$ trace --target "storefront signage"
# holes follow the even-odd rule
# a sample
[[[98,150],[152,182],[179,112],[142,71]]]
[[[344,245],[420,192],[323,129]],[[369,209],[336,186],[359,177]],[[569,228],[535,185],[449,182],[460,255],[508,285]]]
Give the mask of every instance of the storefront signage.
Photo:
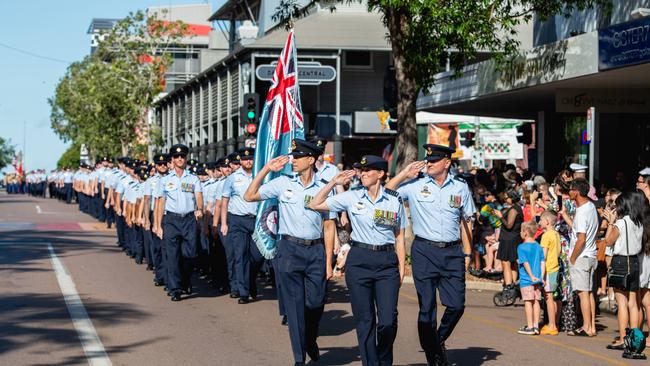
[[[599,45],[599,70],[604,70],[648,62],[650,61],[650,18],[643,18],[634,21],[618,24],[602,29],[598,31]]]
[[[304,85],[319,85],[323,82],[328,82],[333,81],[336,77],[336,71],[333,67],[322,64],[318,62],[298,62],[298,76],[299,84]],[[268,81],[272,80],[276,66],[276,62],[269,64],[261,65],[256,68],[256,75],[258,79]]]
[[[578,113],[583,114],[588,108],[593,107],[601,113],[650,113],[650,89],[558,89],[555,94],[556,98],[556,112],[567,113]]]

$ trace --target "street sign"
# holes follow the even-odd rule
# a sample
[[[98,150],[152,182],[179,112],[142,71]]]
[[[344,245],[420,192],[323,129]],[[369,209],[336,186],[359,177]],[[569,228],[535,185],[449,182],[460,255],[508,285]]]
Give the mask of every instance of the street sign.
[[[328,82],[333,81],[336,77],[336,71],[332,66],[323,65],[319,62],[298,62],[298,77],[300,85],[319,85],[323,82]],[[271,81],[277,64],[278,63],[274,62],[273,63],[261,65],[256,68],[256,77],[260,80]]]

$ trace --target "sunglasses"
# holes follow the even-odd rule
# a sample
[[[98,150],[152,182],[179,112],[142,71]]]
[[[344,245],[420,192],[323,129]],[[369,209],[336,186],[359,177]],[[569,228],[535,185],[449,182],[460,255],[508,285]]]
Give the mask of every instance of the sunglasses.
[[[186,159],[186,155],[174,155],[171,157],[175,159],[178,158]]]

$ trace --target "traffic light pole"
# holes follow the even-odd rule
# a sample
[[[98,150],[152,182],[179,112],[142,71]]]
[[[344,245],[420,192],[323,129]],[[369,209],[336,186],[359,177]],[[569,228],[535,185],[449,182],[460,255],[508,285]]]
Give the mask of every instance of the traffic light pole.
[[[334,150],[334,164],[338,164],[342,162],[342,140],[340,124],[341,124],[340,117],[340,78],[341,54],[341,50],[339,50],[336,59],[336,102],[335,106],[336,120],[336,126],[335,135],[333,136]]]

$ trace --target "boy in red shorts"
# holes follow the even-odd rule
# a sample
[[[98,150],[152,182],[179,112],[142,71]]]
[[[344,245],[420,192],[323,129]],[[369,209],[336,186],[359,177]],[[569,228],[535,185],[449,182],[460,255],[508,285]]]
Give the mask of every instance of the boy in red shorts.
[[[534,220],[522,223],[520,235],[523,241],[517,248],[521,296],[525,303],[525,309],[527,325],[520,328],[517,333],[527,335],[540,335],[539,329],[541,290],[545,273],[545,269],[544,252],[540,245],[535,241],[534,237],[538,227]]]

